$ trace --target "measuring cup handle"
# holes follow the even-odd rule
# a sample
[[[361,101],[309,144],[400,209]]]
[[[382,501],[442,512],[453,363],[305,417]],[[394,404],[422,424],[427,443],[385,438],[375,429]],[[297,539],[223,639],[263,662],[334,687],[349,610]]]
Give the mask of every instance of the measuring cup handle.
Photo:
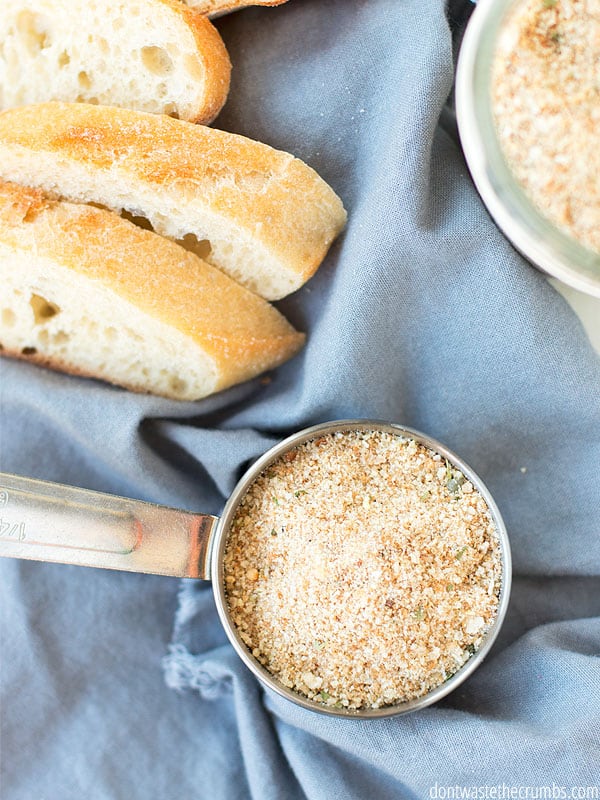
[[[56,562],[144,573],[204,579],[209,579],[209,554],[212,537],[219,518],[209,515],[201,515],[149,503],[0,472],[0,556]]]

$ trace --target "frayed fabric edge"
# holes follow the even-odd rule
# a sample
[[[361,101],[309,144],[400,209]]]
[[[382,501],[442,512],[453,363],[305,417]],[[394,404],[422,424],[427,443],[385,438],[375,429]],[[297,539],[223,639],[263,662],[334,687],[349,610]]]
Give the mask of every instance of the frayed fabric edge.
[[[168,653],[162,661],[166,685],[170,688],[180,692],[187,690],[196,690],[203,699],[212,700],[232,693],[232,676],[224,666],[190,653],[182,644],[170,644]]]

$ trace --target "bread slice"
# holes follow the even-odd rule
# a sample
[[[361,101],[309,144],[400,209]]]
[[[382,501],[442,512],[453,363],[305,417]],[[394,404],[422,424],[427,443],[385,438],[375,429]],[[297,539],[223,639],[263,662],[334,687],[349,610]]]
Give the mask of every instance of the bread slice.
[[[269,300],[278,299],[300,287],[317,269],[330,245],[345,224],[346,215],[341,200],[313,170],[291,155],[238,135],[161,116],[121,109],[81,104],[48,103],[9,110],[0,115],[0,178],[38,187],[58,197],[79,202],[91,202],[148,219],[156,232],[184,243],[239,282]]]
[[[106,104],[171,115],[190,121],[209,122],[215,118],[227,98],[231,66],[225,46],[218,32],[205,16],[176,0],[14,0],[2,0],[0,10],[0,109],[52,100]]]
[[[194,400],[275,367],[296,353],[304,340],[276,309],[178,245],[139,227],[102,208],[49,200],[39,191],[0,181],[0,279],[3,289],[0,304],[0,338],[2,353],[80,375],[97,377],[131,389],[183,400]]]
[[[288,0],[248,0],[248,3],[241,0],[183,0],[190,6],[205,14],[209,15],[213,17],[232,11],[238,10],[245,7],[253,5],[260,6],[274,6],[282,4]]]

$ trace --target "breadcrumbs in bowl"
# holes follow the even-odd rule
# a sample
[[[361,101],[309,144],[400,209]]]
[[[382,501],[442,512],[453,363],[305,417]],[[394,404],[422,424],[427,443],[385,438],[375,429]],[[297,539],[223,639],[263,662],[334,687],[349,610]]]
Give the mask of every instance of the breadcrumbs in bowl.
[[[598,181],[599,158],[597,145],[600,110],[597,68],[600,51],[600,19],[597,0],[592,3],[585,0],[477,0],[460,47],[455,80],[456,114],[462,147],[473,181],[494,221],[515,247],[535,266],[580,291],[600,298],[600,185]]]
[[[598,80],[600,59],[600,5],[581,0],[524,0],[511,8],[501,29],[493,62],[491,94],[499,141],[509,165],[535,207],[563,231],[594,252],[600,253],[600,151],[598,147],[598,128],[600,124],[600,85]]]
[[[477,653],[497,618],[503,577],[500,540],[487,502],[462,472],[440,454],[412,438],[381,430],[353,429],[321,434],[285,452],[256,477],[240,500],[233,516],[224,554],[224,592],[231,620],[252,657],[285,687],[324,708],[356,711],[386,708],[424,697],[449,679]]]

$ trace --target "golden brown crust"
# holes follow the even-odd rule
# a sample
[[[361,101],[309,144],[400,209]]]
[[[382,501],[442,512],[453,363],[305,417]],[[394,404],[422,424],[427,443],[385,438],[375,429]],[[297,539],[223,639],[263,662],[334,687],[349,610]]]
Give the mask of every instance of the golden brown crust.
[[[26,221],[33,221],[43,209],[48,208],[49,202],[42,191],[38,189],[21,187],[13,183],[5,182],[0,180],[0,225],[18,225]]]
[[[276,309],[178,245],[152,232],[140,228],[109,211],[91,206],[46,200],[39,191],[0,181],[0,240],[8,247],[37,257],[50,259],[92,281],[96,281],[145,313],[188,337],[215,360],[219,376],[216,388],[220,389],[254,376],[283,362],[296,353],[304,342],[304,336],[296,331]],[[75,373],[77,368],[37,353],[5,353]]]
[[[276,6],[287,2],[287,0],[250,0],[250,2],[245,2],[238,0],[183,0],[190,6],[204,14],[219,14],[251,6]]]
[[[212,23],[201,13],[196,9],[188,7],[179,0],[158,0],[182,16],[190,28],[194,36],[198,51],[198,56],[204,69],[204,103],[191,122],[207,124],[214,120],[226,102],[230,86],[231,64],[227,49],[219,33]]]
[[[152,393],[147,387],[140,385],[124,382],[114,383],[106,377],[100,377],[91,372],[77,367],[67,360],[56,356],[52,357],[38,353],[24,353],[23,351],[11,350],[3,347],[0,351],[0,356],[23,361],[41,367],[73,376],[91,379],[102,380],[115,386],[119,386],[130,391],[142,394],[148,394]],[[174,393],[163,395],[174,399],[179,399]]]
[[[31,182],[36,183],[35,159],[42,156],[82,164],[87,168],[117,175],[124,189],[138,195],[140,184],[161,196],[169,195],[178,204],[188,198],[202,201],[226,223],[241,231],[271,254],[285,270],[305,281],[315,272],[333,241],[345,224],[346,214],[340,200],[333,191],[310,167],[288,154],[242,136],[161,116],[124,109],[83,104],[47,103],[5,111],[0,116],[0,150],[21,149],[32,158]],[[0,176],[11,178],[9,160],[0,158]],[[65,195],[72,187],[57,185],[57,191]],[[57,168],[56,184],[60,183],[60,168]],[[85,197],[88,202],[99,198]]]

